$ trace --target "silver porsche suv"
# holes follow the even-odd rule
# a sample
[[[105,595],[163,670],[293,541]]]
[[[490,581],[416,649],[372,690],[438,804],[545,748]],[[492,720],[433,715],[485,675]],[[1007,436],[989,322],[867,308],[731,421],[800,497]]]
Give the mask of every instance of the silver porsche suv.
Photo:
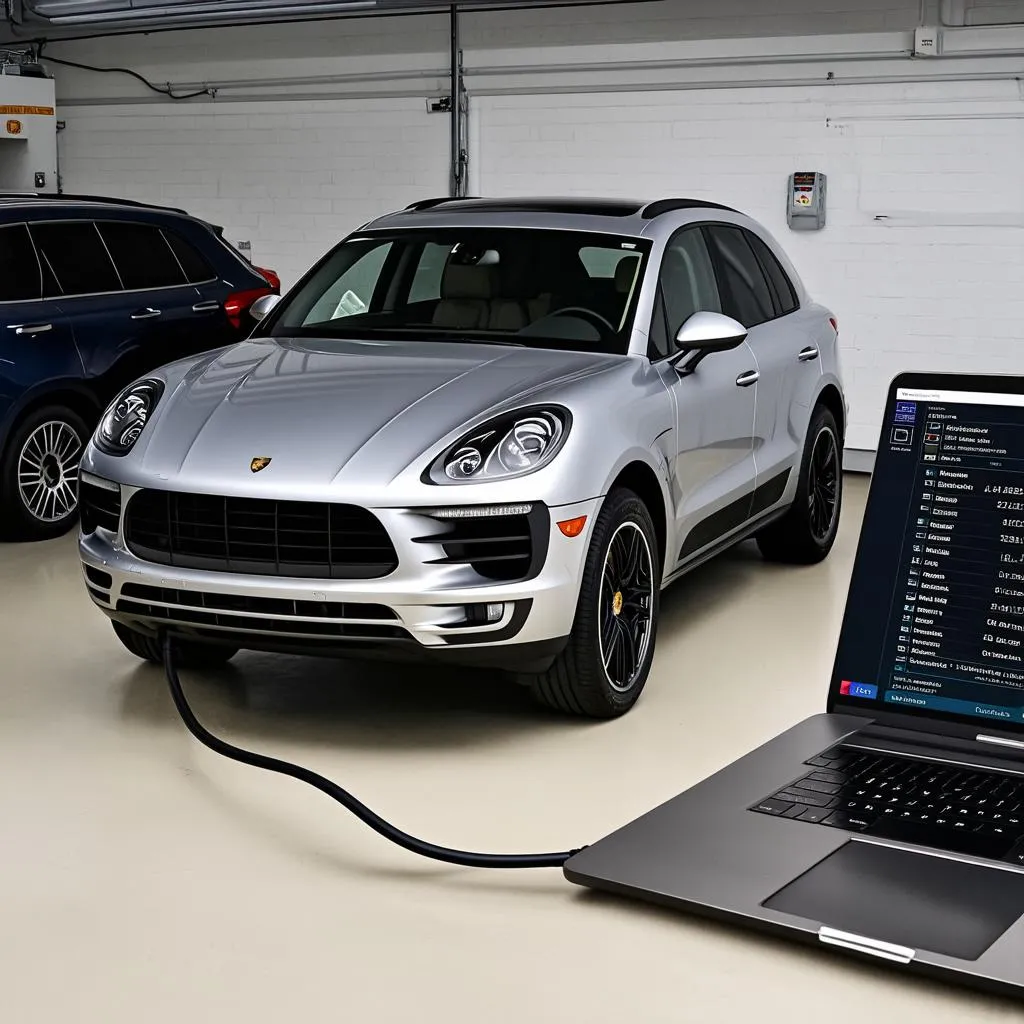
[[[640,201],[577,199],[429,200],[364,225],[322,258],[284,298],[267,296],[252,310],[260,321],[249,340],[171,364],[133,383],[108,407],[81,463],[81,552],[87,590],[129,652],[158,662],[165,630],[175,635],[183,664],[214,667],[244,649],[338,656],[437,659],[511,673],[552,709],[594,718],[628,711],[643,690],[654,657],[661,588],[729,546],[753,536],[766,559],[805,564],[823,560],[833,544],[840,512],[845,405],[833,313],[812,300],[778,243],[752,218],[715,203],[682,199]]]

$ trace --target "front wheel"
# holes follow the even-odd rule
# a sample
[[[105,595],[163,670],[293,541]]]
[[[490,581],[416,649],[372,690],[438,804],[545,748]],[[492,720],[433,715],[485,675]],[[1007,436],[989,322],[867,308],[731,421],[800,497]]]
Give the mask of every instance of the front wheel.
[[[660,558],[654,527],[647,507],[635,493],[619,487],[608,495],[598,516],[588,549],[576,614],[567,646],[546,672],[524,678],[541,704],[559,711],[592,718],[612,718],[623,714],[635,704],[648,678],[654,654],[660,596]]]
[[[784,516],[761,531],[756,539],[763,556],[768,560],[792,564],[815,564],[827,557],[835,541],[841,510],[842,488],[842,460],[840,436],[833,414],[826,408],[819,406],[812,416],[805,444],[794,503]]]
[[[79,466],[88,435],[88,428],[80,416],[68,407],[54,406],[36,410],[15,426],[0,461],[0,508],[19,539],[40,540],[59,536],[71,529],[77,519]]]

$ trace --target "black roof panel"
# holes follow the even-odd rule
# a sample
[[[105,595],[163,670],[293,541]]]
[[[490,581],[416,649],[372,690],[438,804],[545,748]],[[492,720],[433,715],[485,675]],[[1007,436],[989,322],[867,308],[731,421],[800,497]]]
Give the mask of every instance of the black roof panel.
[[[695,199],[677,198],[672,198],[655,201],[648,204],[641,210],[641,216],[645,219],[651,219],[672,211],[692,209],[713,209],[736,213],[735,209],[712,201]]]
[[[441,208],[454,211],[488,213],[559,213],[598,216],[625,217],[637,215],[644,206],[644,202],[619,199],[582,197],[502,198],[445,198],[424,200],[406,208],[411,211],[421,211]]]
[[[496,198],[490,199],[474,197],[461,198],[441,197],[418,201],[405,209],[409,212],[415,212],[439,209],[467,212],[494,213],[555,213],[615,217],[628,217],[640,215],[644,219],[649,220],[673,211],[693,209],[713,209],[737,213],[733,208],[708,200],[685,198],[669,198],[646,202],[614,198],[572,197]]]

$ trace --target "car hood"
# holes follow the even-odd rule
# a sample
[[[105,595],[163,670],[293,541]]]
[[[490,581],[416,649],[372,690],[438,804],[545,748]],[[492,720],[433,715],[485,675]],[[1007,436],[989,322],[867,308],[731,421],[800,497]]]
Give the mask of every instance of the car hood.
[[[241,477],[252,480],[251,460],[261,457],[272,460],[263,479],[274,485],[293,484],[299,489],[329,485],[341,477],[386,485],[416,462],[437,453],[441,442],[501,410],[556,398],[574,383],[624,364],[624,357],[483,344],[338,340],[254,339],[168,371],[167,390],[136,452],[146,475],[223,484]]]

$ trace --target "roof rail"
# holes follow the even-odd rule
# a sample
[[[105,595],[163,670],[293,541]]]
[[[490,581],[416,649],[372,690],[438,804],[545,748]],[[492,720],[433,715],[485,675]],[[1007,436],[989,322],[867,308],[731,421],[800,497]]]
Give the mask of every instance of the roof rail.
[[[414,212],[432,209],[438,206],[448,203],[456,203],[479,199],[482,197],[474,196],[467,196],[457,197],[448,196],[444,197],[434,198],[419,201],[409,205],[404,210],[408,212]]]
[[[409,205],[404,209],[407,211],[418,211],[432,208],[449,201],[454,197],[446,196],[447,197],[432,198],[415,202]]]
[[[714,209],[734,213],[740,212],[733,208],[711,201],[695,199],[677,198],[671,198],[654,201],[645,206],[640,212],[642,219],[652,219],[672,211],[694,209]]]
[[[102,196],[62,193],[20,192],[12,192],[0,191],[0,200],[26,200],[55,201],[80,202],[115,205],[160,210],[188,215],[187,211],[179,208],[133,200]]]

